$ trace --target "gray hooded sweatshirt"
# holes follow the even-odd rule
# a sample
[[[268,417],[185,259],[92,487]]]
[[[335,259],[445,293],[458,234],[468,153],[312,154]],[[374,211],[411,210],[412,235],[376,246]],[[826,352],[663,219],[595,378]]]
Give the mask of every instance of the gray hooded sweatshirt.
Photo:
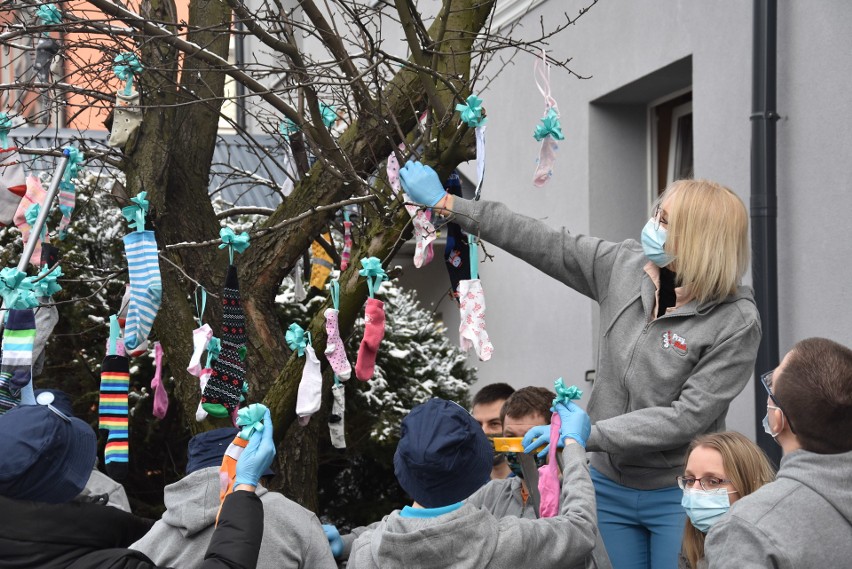
[[[188,569],[198,568],[202,565],[206,551],[215,529],[215,519],[219,509],[219,467],[209,467],[193,472],[174,484],[166,486],[164,497],[167,510],[162,517],[143,538],[131,545],[132,549],[143,552],[158,565]],[[318,519],[314,514],[278,493],[268,491],[259,485],[256,494],[260,497],[264,511],[263,537],[257,565],[259,569],[301,568],[306,569],[337,569],[329,545]]]
[[[408,518],[395,511],[372,529],[365,531],[354,542],[347,569],[399,568],[412,569],[452,568],[457,569],[511,569],[526,567],[562,569],[582,564],[595,545],[597,531],[594,492],[583,447],[571,443],[563,450],[564,470],[559,516],[545,519],[498,518],[489,512],[466,503],[456,510],[433,518]]]
[[[705,555],[711,569],[733,568],[744,569],[770,568],[781,569],[812,568],[839,568],[852,566],[852,452],[826,455],[800,450],[784,455],[776,480],[733,504],[729,514],[717,523],[709,532],[705,543]]]
[[[751,376],[761,334],[759,318],[751,289],[744,287],[721,301],[698,304],[694,299],[660,317],[654,318],[657,286],[643,268],[649,262],[640,244],[634,240],[616,243],[553,228],[540,221],[513,212],[500,202],[474,202],[456,198],[454,202],[455,220],[466,231],[474,233],[599,303],[600,311],[599,353],[594,387],[586,408],[594,425],[587,443],[592,467],[620,485],[646,490],[675,486],[676,475],[682,474],[685,452],[690,441],[698,435],[725,430],[725,418],[731,400],[742,391]]]

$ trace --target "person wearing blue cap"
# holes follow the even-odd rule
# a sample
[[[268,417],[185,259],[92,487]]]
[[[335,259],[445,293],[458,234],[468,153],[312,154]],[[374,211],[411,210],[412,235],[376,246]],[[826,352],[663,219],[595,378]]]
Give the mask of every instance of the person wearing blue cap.
[[[75,500],[88,480],[96,458],[96,436],[91,427],[79,419],[67,415],[51,404],[18,406],[0,416],[0,457],[0,513],[0,566],[10,569],[83,569],[94,568],[159,569],[144,553],[125,548],[151,528],[150,521],[96,502]],[[260,476],[270,465],[276,453],[268,411],[263,422],[270,427],[254,434],[237,463],[234,490],[223,503],[218,527],[204,556],[203,569],[255,568],[263,531],[263,505],[255,492]]]
[[[581,566],[596,544],[596,519],[594,493],[583,446],[590,430],[589,418],[581,408],[573,404],[563,408],[565,416],[558,441],[564,463],[560,510],[555,517],[543,519],[498,518],[489,512],[463,501],[489,481],[493,456],[493,447],[479,425],[468,412],[453,402],[435,398],[414,408],[402,422],[400,440],[394,458],[395,473],[400,484],[415,503],[393,512],[355,539],[348,561],[348,569],[403,567],[407,569],[446,567],[457,569],[505,569],[530,566],[542,569]]]
[[[203,555],[214,534],[216,517],[219,506],[220,477],[219,470],[224,454],[238,432],[237,428],[225,427],[201,433],[191,438],[188,445],[188,460],[185,478],[164,488],[164,499],[167,510],[148,533],[129,547],[144,553],[157,563],[185,569],[194,569],[201,566]],[[259,569],[274,568],[337,569],[319,521],[316,515],[277,492],[270,492],[262,485],[258,485],[256,493],[264,507],[264,520],[263,537],[257,564]],[[275,474],[268,468],[260,480]]]

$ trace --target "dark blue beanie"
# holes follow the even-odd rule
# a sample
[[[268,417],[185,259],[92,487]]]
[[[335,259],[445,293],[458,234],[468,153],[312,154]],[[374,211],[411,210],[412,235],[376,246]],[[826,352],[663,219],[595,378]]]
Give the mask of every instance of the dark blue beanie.
[[[188,444],[188,459],[186,469],[186,475],[198,470],[214,466],[219,467],[222,463],[226,450],[240,430],[234,427],[224,427],[200,433],[191,438]],[[268,469],[262,476],[274,476],[274,471]]]

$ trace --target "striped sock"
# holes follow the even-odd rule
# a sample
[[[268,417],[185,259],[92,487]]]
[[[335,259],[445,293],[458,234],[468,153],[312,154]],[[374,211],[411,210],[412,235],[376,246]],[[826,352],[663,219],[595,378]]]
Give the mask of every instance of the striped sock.
[[[1,415],[20,404],[20,390],[13,389],[9,381],[9,377],[6,373],[0,372],[0,415]]]
[[[21,232],[24,244],[26,244],[31,237],[35,239],[37,243],[29,260],[30,263],[40,269],[41,251],[41,245],[42,239],[38,236],[31,236],[31,226],[26,220],[26,213],[33,204],[44,204],[46,196],[46,192],[38,178],[34,176],[28,176],[26,179],[26,193],[20,202],[14,216],[14,223]]]
[[[241,438],[238,434],[230,444],[226,450],[219,472],[220,480],[220,507],[219,512],[221,512],[221,507],[228,494],[232,493],[236,474],[236,465],[239,458],[249,441]],[[217,513],[216,522],[218,524],[219,513]]]
[[[160,306],[162,293],[162,289],[156,241],[153,231],[135,231],[124,236],[125,249],[128,262],[130,282],[130,298],[124,333],[124,344],[128,351],[134,350],[147,339]]]
[[[0,370],[8,379],[11,389],[19,391],[32,381],[33,347],[36,335],[35,318],[33,309],[10,309],[8,313],[8,317],[2,337],[2,364]]]
[[[76,198],[75,191],[75,187],[72,182],[63,180],[59,184],[58,206],[62,216],[58,227],[60,240],[64,240],[67,233],[67,228],[70,224],[71,220],[71,216],[74,210]]]
[[[107,473],[113,479],[119,481],[124,479],[128,473],[129,452],[128,437],[129,433],[128,424],[128,408],[129,366],[127,357],[115,355],[109,355],[103,360],[102,367],[99,400],[99,429],[104,429],[109,431],[107,442],[104,454]]]

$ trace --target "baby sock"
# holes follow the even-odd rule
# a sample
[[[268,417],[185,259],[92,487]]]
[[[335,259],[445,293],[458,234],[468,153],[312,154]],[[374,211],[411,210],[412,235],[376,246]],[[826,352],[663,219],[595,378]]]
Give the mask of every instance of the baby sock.
[[[552,172],[555,161],[558,144],[556,140],[551,136],[547,134],[542,140],[536,168],[533,179],[533,184],[537,187],[542,187],[549,181],[552,176]]]
[[[299,423],[303,426],[307,425],[310,417],[320,409],[322,396],[321,397],[322,379],[320,362],[317,357],[313,348],[309,343],[304,348],[306,359],[301,380],[298,389],[296,407],[296,412],[299,417]]]
[[[207,384],[212,371],[210,368],[206,368],[201,370],[199,379],[200,381],[200,389],[202,394]],[[204,409],[201,400],[199,400],[195,416],[197,422],[201,422],[207,418],[208,414]]]
[[[187,372],[198,378],[202,370],[200,361],[203,353],[206,348],[208,343],[212,337],[213,331],[207,323],[193,331],[193,350]]]
[[[366,381],[373,377],[377,353],[385,331],[385,316],[383,303],[375,298],[368,298],[365,309],[365,328],[363,338],[360,345],[355,368],[356,376],[359,380]]]
[[[332,444],[335,448],[342,449],[346,449],[344,426],[345,402],[345,393],[344,384],[332,385],[333,405],[332,410],[328,420],[330,436]]]
[[[240,352],[246,345],[245,324],[245,316],[241,306],[238,277],[236,267],[230,264],[222,296],[223,307],[222,346],[220,354],[213,364],[210,377],[202,395],[202,407],[208,414],[219,418],[228,417],[234,408],[238,407],[246,372],[246,367]]]
[[[156,239],[153,231],[134,231],[124,236],[124,241],[129,270],[130,286],[130,297],[124,335],[125,348],[131,352],[139,347],[147,338],[161,303],[162,289]]]
[[[352,222],[348,221],[343,221],[344,233],[344,244],[341,256],[341,272],[346,270],[349,264],[351,258],[352,238],[351,230],[352,226]]]
[[[0,366],[0,372],[6,377],[12,390],[19,391],[29,384],[32,379],[33,347],[36,335],[35,315],[32,309],[10,309],[2,336],[2,366]]]
[[[433,242],[436,237],[436,231],[430,220],[431,212],[417,210],[413,218],[414,232],[416,242],[414,260],[415,267],[419,268],[429,263],[433,257]]]
[[[26,180],[17,149],[11,147],[7,149],[0,148],[0,225],[8,226],[13,224],[17,209],[26,192]]]
[[[14,216],[14,222],[21,232],[24,245],[32,237],[36,239],[37,243],[29,262],[37,267],[41,259],[41,243],[42,239],[38,236],[31,236],[31,226],[26,218],[26,214],[30,207],[36,204],[42,205],[45,201],[46,193],[39,179],[34,176],[28,176],[26,179],[26,192],[23,198],[20,202]]]
[[[116,103],[114,111],[112,127],[108,143],[110,147],[124,148],[130,138],[140,126],[142,121],[142,113],[139,103],[140,96],[138,92],[134,90],[126,95],[123,88],[116,93]]]
[[[58,206],[62,216],[58,227],[60,240],[64,239],[67,233],[67,228],[70,224],[72,215],[75,207],[76,198],[74,185],[72,181],[62,180],[59,185]]]
[[[342,380],[348,380],[351,375],[351,365],[348,359],[345,351],[345,347],[339,332],[338,316],[340,312],[332,307],[325,310],[327,341],[327,346],[325,352],[326,357],[335,373]]]
[[[481,361],[489,360],[493,352],[493,348],[487,333],[485,323],[485,302],[480,279],[473,280],[463,280],[459,282],[460,317],[461,316],[459,329],[461,350],[466,352],[472,345]]]
[[[129,432],[128,417],[129,366],[127,357],[116,355],[107,355],[102,364],[99,407],[99,429],[104,429],[109,431],[104,455],[107,473],[113,480],[122,481],[126,476],[128,471],[129,451],[128,438]]]
[[[166,416],[168,405],[168,395],[162,383],[162,363],[163,351],[160,342],[154,342],[155,369],[155,374],[151,381],[151,387],[154,393],[153,408],[153,413],[155,417],[162,419]]]

